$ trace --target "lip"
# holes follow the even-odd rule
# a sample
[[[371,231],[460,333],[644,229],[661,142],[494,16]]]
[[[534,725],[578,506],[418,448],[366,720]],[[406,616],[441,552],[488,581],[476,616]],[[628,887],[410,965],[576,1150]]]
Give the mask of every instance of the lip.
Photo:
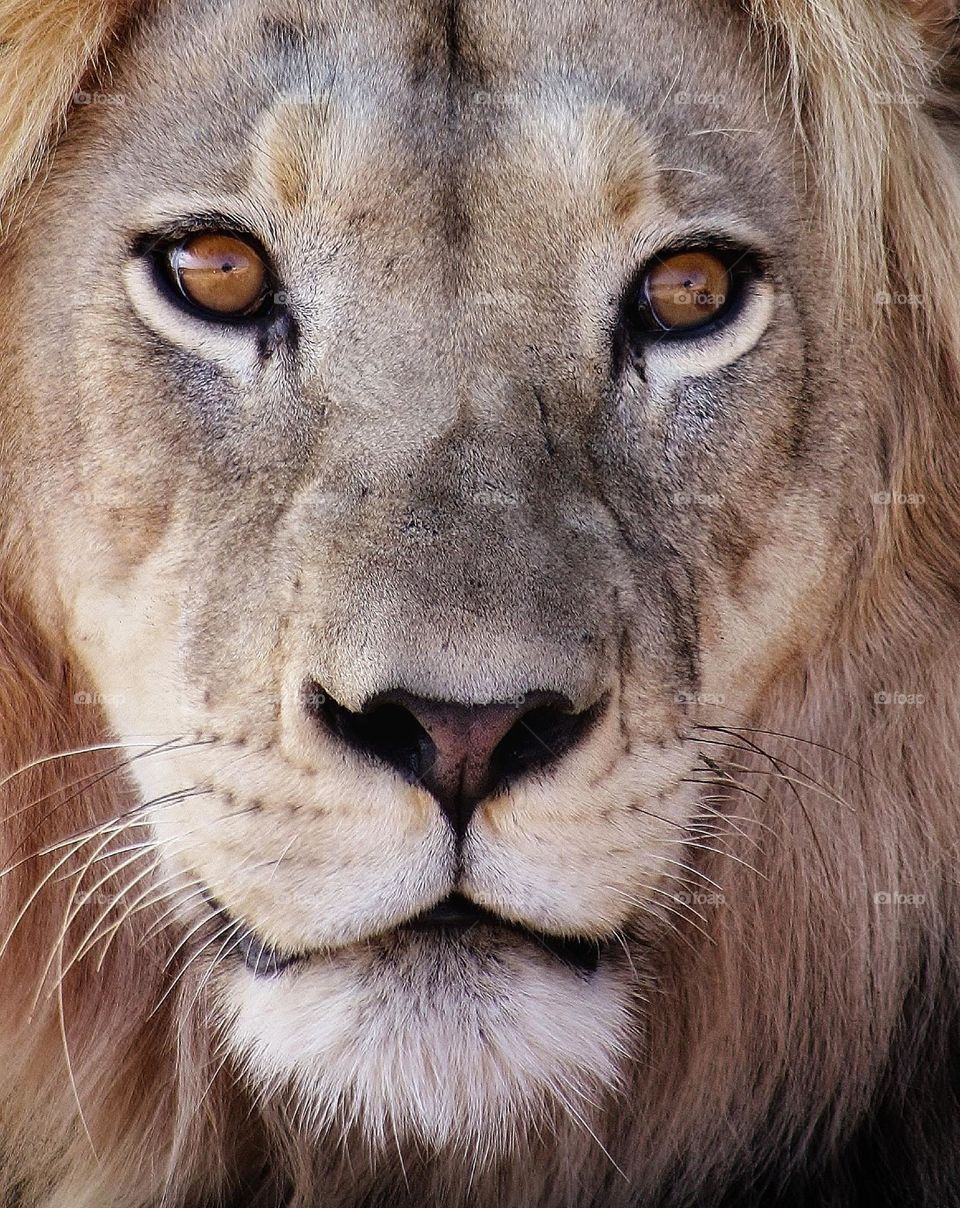
[[[535,930],[492,913],[459,894],[452,894],[441,902],[402,924],[398,930],[419,931],[439,930],[464,933],[477,926],[489,927],[514,934],[540,947],[580,974],[588,976],[596,972],[603,949],[602,942],[593,939],[569,938]]]
[[[393,928],[383,935],[410,933],[438,933],[453,937],[462,936],[475,928],[491,929],[518,937],[548,953],[580,976],[589,977],[596,972],[604,949],[603,941],[587,938],[570,938],[535,930],[489,911],[459,894],[451,894],[446,898]],[[284,952],[272,947],[249,927],[243,926],[235,935],[231,945],[232,952],[257,979],[277,977],[285,971],[309,960],[315,953],[307,951],[295,953]],[[207,897],[210,907],[222,922],[236,927],[236,922],[225,908],[212,897]]]

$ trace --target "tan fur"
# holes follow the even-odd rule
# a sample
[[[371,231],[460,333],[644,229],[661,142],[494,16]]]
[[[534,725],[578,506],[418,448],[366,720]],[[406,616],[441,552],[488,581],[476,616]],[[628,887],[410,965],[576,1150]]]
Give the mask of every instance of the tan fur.
[[[277,536],[242,490],[212,505],[197,526],[212,533],[222,508],[249,509],[250,548],[236,550],[238,583],[273,577],[269,634],[224,591],[196,645],[224,630],[200,706],[169,671],[179,642],[178,551],[197,539],[161,486],[127,496],[126,466],[93,463],[64,486],[27,448],[18,412],[21,365],[0,367],[0,806],[2,810],[0,1112],[0,1199],[40,1208],[221,1204],[366,1205],[713,1206],[737,1180],[774,1162],[784,1183],[843,1152],[874,1101],[913,1085],[913,1059],[935,1067],[937,1028],[958,991],[958,586],[960,582],[960,182],[945,123],[942,13],[848,0],[754,0],[751,16],[765,47],[771,125],[785,109],[797,133],[825,261],[839,264],[836,313],[815,330],[869,416],[869,439],[850,454],[864,494],[881,500],[854,515],[806,505],[816,492],[789,485],[770,507],[746,502],[738,536],[755,544],[725,579],[717,567],[699,638],[709,656],[691,718],[710,726],[719,783],[704,775],[729,825],[696,824],[690,853],[672,844],[696,807],[692,789],[675,785],[686,748],[668,742],[677,702],[654,690],[660,665],[619,672],[628,754],[611,712],[564,783],[525,785],[491,802],[475,832],[465,892],[564,934],[616,934],[640,968],[572,995],[510,953],[516,1016],[547,1023],[522,1045],[498,1017],[475,1080],[468,1024],[429,1030],[435,988],[359,996],[332,975],[323,992],[343,1005],[330,1024],[313,1017],[316,984],[299,981],[272,1039],[257,1029],[278,1006],[272,988],[215,970],[219,942],[174,984],[178,946],[196,915],[165,916],[170,901],[124,847],[159,832],[185,864],[159,863],[159,873],[225,886],[270,942],[294,948],[369,940],[406,913],[406,867],[439,868],[450,852],[425,792],[384,785],[318,756],[285,665],[295,657],[353,706],[381,673],[366,652],[389,648],[392,618],[371,612],[368,630],[382,642],[331,652],[314,632],[295,639],[298,594],[310,590],[310,566],[273,568]],[[80,81],[97,67],[128,14],[126,4],[0,2],[0,198],[44,204],[44,183],[23,189],[53,143]],[[545,174],[572,215],[610,151],[600,206],[581,219],[601,243],[606,212],[626,228],[660,210],[647,144],[614,102],[593,115],[589,139],[530,100],[524,147],[550,144]],[[362,172],[386,171],[412,224],[421,221],[398,140],[334,189],[324,175],[339,163],[311,141],[329,114],[297,105],[267,114],[252,159],[253,188],[297,211],[314,204],[345,241],[359,222]],[[449,405],[441,353],[421,332],[429,322],[412,304],[387,392],[414,387],[424,424]],[[516,671],[477,612],[450,608],[451,697],[474,649],[490,700],[509,697]],[[462,457],[464,492],[436,505],[443,519],[494,500],[508,515],[523,477],[485,478],[482,443]],[[960,1203],[956,1163],[930,1135],[916,1141],[923,1203]],[[505,555],[500,594],[517,643],[545,666],[551,657]],[[525,314],[524,278],[506,266],[500,295],[479,281],[477,306]],[[118,764],[164,743],[169,752],[134,765],[171,804],[138,816],[146,784],[112,774]],[[357,581],[402,593],[368,545],[350,533]],[[142,873],[143,908],[104,935],[112,896]],[[401,265],[415,258],[379,211],[359,225]],[[651,361],[651,411],[668,415],[679,369]],[[283,891],[234,870],[290,853]],[[133,827],[82,846],[54,873],[70,839],[114,818]],[[272,687],[252,710],[235,687],[253,665]],[[490,168],[502,213],[511,214],[511,161]],[[841,453],[824,447],[824,496],[839,495]],[[380,1012],[368,1062],[350,1050],[351,1037]],[[402,457],[412,424],[363,457]],[[316,614],[335,632],[346,616],[316,588]],[[107,450],[116,428],[105,403],[94,447]],[[630,793],[649,815],[623,821],[616,812]],[[311,382],[309,420],[319,424],[324,383]],[[184,461],[181,481],[202,493],[202,470]],[[569,650],[585,621],[557,622]],[[601,528],[597,513],[581,514],[570,533]],[[419,583],[424,628],[436,583]],[[713,352],[722,366],[743,356],[741,346]],[[622,900],[647,895],[639,922]],[[118,304],[107,294],[94,300],[110,320]],[[532,245],[555,235],[547,215]],[[91,933],[99,944],[70,966]],[[878,693],[914,699],[886,708]],[[885,505],[883,494],[923,504]],[[493,985],[477,973],[477,999]],[[576,684],[591,692],[586,662]]]

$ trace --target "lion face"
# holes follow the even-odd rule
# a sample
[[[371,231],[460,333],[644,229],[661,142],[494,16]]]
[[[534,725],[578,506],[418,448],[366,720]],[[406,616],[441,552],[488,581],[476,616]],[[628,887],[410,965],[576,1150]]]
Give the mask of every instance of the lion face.
[[[197,949],[216,1023],[257,1086],[294,1088],[315,1123],[346,1110],[374,1133],[504,1141],[534,1103],[581,1108],[597,1088],[616,1086],[645,1021],[644,995],[692,871],[684,846],[705,818],[711,773],[695,723],[748,717],[773,677],[831,618],[850,551],[843,527],[865,420],[836,363],[814,355],[836,283],[806,223],[793,131],[763,107],[762,64],[737,5],[716,40],[690,42],[691,2],[624,6],[466,4],[449,24],[425,4],[305,21],[280,6],[183,2],[162,20],[142,18],[120,58],[111,91],[76,115],[34,219],[6,252],[8,326],[22,351],[44,330],[45,356],[23,354],[22,474],[12,485],[35,550],[33,594],[46,625],[63,631],[119,739],[143,747],[130,769],[149,811],[171,910]]]

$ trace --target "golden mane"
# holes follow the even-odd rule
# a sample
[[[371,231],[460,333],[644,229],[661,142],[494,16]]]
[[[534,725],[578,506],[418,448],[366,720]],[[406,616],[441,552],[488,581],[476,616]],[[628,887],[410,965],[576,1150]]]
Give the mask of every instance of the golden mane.
[[[816,220],[841,271],[837,316],[886,349],[902,392],[880,401],[889,407],[884,435],[891,453],[889,489],[899,496],[923,495],[927,505],[921,515],[909,508],[889,509],[879,526],[875,567],[884,569],[918,560],[935,594],[955,592],[960,517],[955,488],[955,451],[960,434],[960,324],[954,303],[960,259],[960,169],[955,147],[957,31],[944,3],[866,3],[861,0],[750,0],[751,10],[768,47],[772,78],[785,78],[786,97],[805,148],[817,206]]]
[[[84,77],[103,56],[113,36],[133,7],[133,0],[51,0],[50,4],[31,0],[0,0],[0,146],[0,210],[41,165],[45,151],[65,122],[72,101]]]

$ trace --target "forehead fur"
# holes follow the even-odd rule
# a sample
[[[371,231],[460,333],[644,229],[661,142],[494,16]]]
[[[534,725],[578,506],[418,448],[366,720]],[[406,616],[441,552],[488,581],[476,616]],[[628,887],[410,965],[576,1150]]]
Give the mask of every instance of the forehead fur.
[[[335,168],[335,160],[327,154],[330,105],[319,99],[309,100],[284,96],[262,117],[254,136],[253,175],[281,206],[300,211],[316,193],[325,193],[331,173]]]
[[[625,223],[643,201],[657,195],[657,162],[651,141],[631,114],[618,105],[587,100],[582,105],[560,108],[555,104],[529,113],[519,152],[528,172],[541,162],[553,182],[552,191],[562,179],[568,188],[599,199],[604,215]],[[252,139],[251,191],[284,210],[297,211],[332,200],[337,193],[355,191],[358,143],[365,125],[356,112],[343,114],[343,102],[331,94],[320,97],[283,94],[259,117]],[[377,148],[380,170],[384,168],[382,146]],[[376,131],[368,131],[371,141],[376,141]]]

